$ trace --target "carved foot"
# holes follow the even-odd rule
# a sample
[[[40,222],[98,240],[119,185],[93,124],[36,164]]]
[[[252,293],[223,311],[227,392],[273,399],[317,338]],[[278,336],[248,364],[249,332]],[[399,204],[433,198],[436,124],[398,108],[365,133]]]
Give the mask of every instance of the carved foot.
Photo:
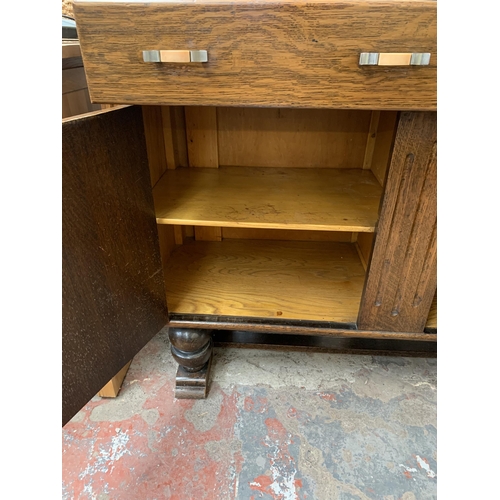
[[[171,351],[172,355],[179,365],[176,376],[175,397],[179,399],[202,399],[206,398],[208,389],[208,381],[211,364],[213,347],[211,334],[211,330],[169,328],[169,337],[171,344]]]

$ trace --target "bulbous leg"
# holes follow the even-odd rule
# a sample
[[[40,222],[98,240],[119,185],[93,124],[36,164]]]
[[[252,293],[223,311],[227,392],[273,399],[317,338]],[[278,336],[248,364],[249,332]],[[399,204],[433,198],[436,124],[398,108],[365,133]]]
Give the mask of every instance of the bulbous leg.
[[[175,397],[179,399],[203,399],[207,397],[208,384],[208,380],[210,369],[213,349],[211,331],[200,329],[169,328],[169,337],[171,344],[171,351],[172,355],[179,365],[176,376],[176,380]]]

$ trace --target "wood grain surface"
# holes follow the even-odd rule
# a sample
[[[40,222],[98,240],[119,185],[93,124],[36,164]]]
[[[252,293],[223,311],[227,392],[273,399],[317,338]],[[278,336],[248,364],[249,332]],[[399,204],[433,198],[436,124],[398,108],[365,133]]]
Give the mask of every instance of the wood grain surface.
[[[217,109],[219,156],[219,165],[224,166],[321,168],[363,168],[364,152],[369,136],[370,112],[354,110],[258,108],[234,108],[222,107]]]
[[[207,226],[203,227],[199,226],[194,226],[194,236],[195,240],[200,241],[222,241],[222,232],[221,227],[211,227]]]
[[[155,185],[161,177],[167,168],[167,163],[165,147],[162,112],[161,106],[142,106],[142,110],[147,151],[148,160],[150,172],[151,186]]]
[[[170,313],[169,318],[169,326],[180,328],[196,328],[213,330],[215,335],[220,331],[238,331],[243,329],[247,332],[256,332],[268,335],[274,334],[300,336],[319,336],[325,338],[336,338],[334,337],[365,339],[408,340],[433,343],[437,342],[437,335],[432,333],[390,332],[360,330],[353,324],[323,321],[286,320],[264,318],[256,318],[212,315],[204,316],[189,314],[182,314]]]
[[[164,135],[165,150],[167,163],[167,168],[172,169],[179,167],[188,167],[188,158],[186,138],[186,128],[184,108],[180,106],[162,106],[162,120]]]
[[[356,247],[360,256],[361,261],[366,271],[367,270],[369,261],[370,262],[373,243],[374,233],[358,233],[356,240]]]
[[[363,162],[363,169],[371,169],[373,155],[377,137],[378,126],[381,112],[379,111],[372,111],[371,116],[368,137],[366,144],[364,157]]]
[[[226,167],[218,169],[185,169],[167,170],[153,190],[158,224],[171,224],[239,227],[341,231],[374,232],[382,191],[379,184],[371,172],[358,169],[318,169]]]
[[[371,162],[371,170],[379,182],[381,186],[384,186],[386,179],[387,171],[391,158],[396,130],[398,116],[398,112],[394,111],[388,111],[386,112],[382,112],[381,111],[377,129],[377,134]]]
[[[349,323],[356,321],[365,276],[365,272],[353,244],[330,242],[286,242],[247,240],[227,240],[220,242],[187,242],[174,250],[166,266],[167,303],[170,311],[175,313],[206,314],[292,319],[303,319]]]
[[[230,227],[222,227],[222,239],[265,239],[287,241],[327,241],[352,242],[352,233],[348,232],[334,231],[293,230],[283,229],[270,229]],[[371,233],[362,233],[366,235]]]
[[[112,398],[116,398],[119,393],[125,377],[132,361],[129,361],[98,393],[99,397]]]
[[[102,111],[83,117],[64,121],[62,136],[62,287],[63,295],[62,320],[62,409],[63,425],[85,405],[167,322],[165,292],[148,166],[141,108],[128,107],[123,109]]]
[[[161,258],[162,258],[162,262],[166,263],[168,260],[172,251],[177,243],[177,236],[174,231],[174,228],[177,227],[182,228],[182,226],[178,226],[158,225],[157,227],[159,239]],[[182,244],[182,238],[181,240],[179,244]]]
[[[181,2],[135,3],[101,2],[76,2],[74,9],[92,99],[96,102],[147,104],[296,107],[359,109],[396,109],[435,110],[437,99],[437,2],[427,0],[413,1],[357,0],[353,1]],[[406,66],[400,67],[358,66],[360,52],[431,52],[430,66]],[[143,63],[143,50],[208,50],[208,63],[192,64]]]
[[[185,119],[187,138],[187,148],[189,167],[218,168],[219,164],[218,153],[217,130],[217,110],[213,107],[185,107]]]
[[[437,329],[437,318],[438,314],[437,303],[437,291],[432,302],[427,321],[426,326],[426,328],[431,329]]]
[[[437,283],[437,122],[436,113],[409,112],[401,114],[380,214],[370,266],[367,273],[367,281],[359,314],[358,325],[360,329],[389,331],[422,332],[426,324]]]

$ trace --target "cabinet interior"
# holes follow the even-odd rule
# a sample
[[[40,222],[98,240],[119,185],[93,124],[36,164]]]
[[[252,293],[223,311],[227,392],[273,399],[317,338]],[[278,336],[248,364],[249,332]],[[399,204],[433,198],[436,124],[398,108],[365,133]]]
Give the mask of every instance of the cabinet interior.
[[[426,330],[427,330],[432,333],[436,333],[437,331],[437,289],[432,303],[429,313],[426,325]]]
[[[375,111],[310,109],[143,106],[143,114],[161,251],[166,278],[167,304],[170,313],[329,321],[349,324],[356,322],[374,237],[382,193],[395,135],[397,112]]]

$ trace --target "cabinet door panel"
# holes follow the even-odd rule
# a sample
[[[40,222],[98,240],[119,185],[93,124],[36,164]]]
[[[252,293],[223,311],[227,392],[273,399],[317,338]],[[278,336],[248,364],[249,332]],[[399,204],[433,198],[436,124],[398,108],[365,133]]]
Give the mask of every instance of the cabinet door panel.
[[[436,113],[403,112],[399,123],[391,162],[382,203],[372,256],[358,319],[358,327],[363,330],[375,330],[395,332],[423,332],[437,285],[437,132]]]
[[[63,425],[91,399],[167,322],[166,298],[145,142],[141,107],[127,107],[63,121],[62,141],[63,145],[62,163],[63,197],[62,209],[63,277],[62,393]]]

